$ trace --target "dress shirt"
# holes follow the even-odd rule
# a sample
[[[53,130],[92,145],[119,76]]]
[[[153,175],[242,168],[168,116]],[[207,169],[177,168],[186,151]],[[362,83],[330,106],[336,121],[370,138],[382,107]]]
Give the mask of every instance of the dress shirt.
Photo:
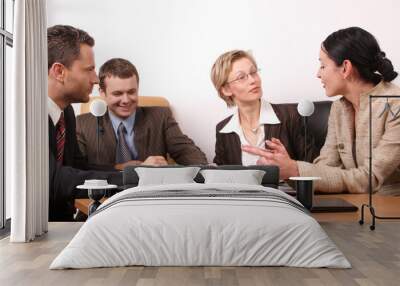
[[[63,111],[49,96],[47,102],[48,108],[48,112],[51,119],[55,127],[58,122]]]
[[[138,153],[135,147],[134,142],[134,126],[136,114],[136,112],[135,112],[125,119],[120,118],[114,114],[109,110],[108,109],[110,119],[112,124],[115,135],[118,141],[118,128],[121,122],[122,122],[127,131],[127,133],[123,135],[125,136],[125,140],[132,155],[133,155],[133,159],[137,158],[138,157]]]

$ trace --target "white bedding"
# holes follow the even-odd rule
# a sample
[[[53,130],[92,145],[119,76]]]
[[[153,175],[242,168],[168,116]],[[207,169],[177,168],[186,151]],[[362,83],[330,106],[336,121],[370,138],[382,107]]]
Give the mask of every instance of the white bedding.
[[[137,187],[126,190],[110,198],[100,206],[96,214],[89,218],[72,240],[51,264],[49,269],[105,267],[136,265],[155,266],[192,266],[196,265],[233,266],[280,266],[350,268],[350,264],[320,226],[301,206],[295,199],[278,190],[255,185],[207,184],[187,184]],[[171,197],[154,197],[155,194],[165,194],[174,190],[181,190]],[[203,195],[191,196],[191,192]]]

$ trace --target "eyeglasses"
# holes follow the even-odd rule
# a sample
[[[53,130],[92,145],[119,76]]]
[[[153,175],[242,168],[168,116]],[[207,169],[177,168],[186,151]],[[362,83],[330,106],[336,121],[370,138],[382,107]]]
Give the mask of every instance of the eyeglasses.
[[[257,76],[258,78],[260,70],[261,69],[256,69],[256,70],[249,72],[251,73],[243,74],[239,75],[236,79],[226,82],[226,84],[234,83],[235,82],[239,83],[243,83],[247,81],[250,75],[253,78]]]

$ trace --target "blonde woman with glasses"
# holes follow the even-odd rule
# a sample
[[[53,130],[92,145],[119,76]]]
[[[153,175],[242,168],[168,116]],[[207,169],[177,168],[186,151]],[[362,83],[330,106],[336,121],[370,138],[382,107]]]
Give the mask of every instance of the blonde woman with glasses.
[[[233,114],[216,125],[216,142],[214,163],[221,165],[255,165],[260,156],[241,151],[241,145],[248,145],[261,148],[267,148],[266,140],[280,139],[291,157],[311,161],[317,154],[312,148],[313,138],[307,138],[308,143],[307,150],[308,158],[304,158],[304,133],[301,118],[293,106],[271,104],[263,98],[262,84],[258,67],[254,58],[250,53],[240,50],[234,50],[225,53],[218,57],[211,70],[211,79],[219,95],[226,103],[228,107],[235,107]]]

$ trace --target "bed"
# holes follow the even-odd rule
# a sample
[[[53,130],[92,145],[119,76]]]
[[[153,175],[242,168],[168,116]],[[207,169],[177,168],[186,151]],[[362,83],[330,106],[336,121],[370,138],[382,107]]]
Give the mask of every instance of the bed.
[[[277,266],[351,268],[350,264],[343,254],[330,239],[318,223],[299,202],[292,197],[272,187],[271,176],[277,177],[276,170],[265,167],[266,171],[258,180],[266,185],[237,182],[238,174],[230,178],[233,182],[218,182],[207,180],[201,183],[195,181],[179,182],[171,181],[158,184],[154,174],[148,177],[152,184],[138,185],[127,189],[107,199],[87,221],[72,240],[50,265],[50,269],[112,267],[136,265],[153,266]],[[131,175],[136,169],[129,169],[123,179],[127,184],[139,178]],[[243,173],[252,167],[237,167]],[[200,178],[198,174],[192,177]]]

